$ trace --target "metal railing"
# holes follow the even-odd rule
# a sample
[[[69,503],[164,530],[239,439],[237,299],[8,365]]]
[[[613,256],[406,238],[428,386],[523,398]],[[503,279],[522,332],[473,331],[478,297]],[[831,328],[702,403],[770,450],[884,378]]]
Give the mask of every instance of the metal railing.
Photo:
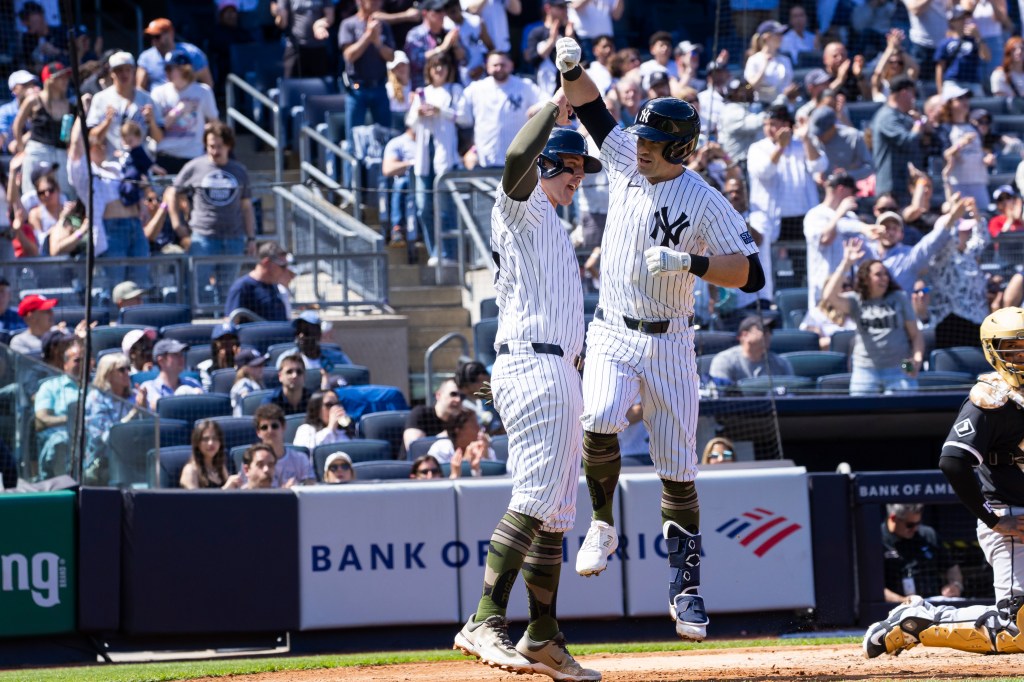
[[[337,144],[309,126],[303,126],[300,131],[300,179],[304,184],[309,178],[340,197],[346,204],[352,207],[353,215],[356,220],[362,221],[363,214],[361,200],[361,177],[359,161]],[[319,159],[321,154],[333,154],[336,159],[345,164],[351,169],[351,185],[345,188],[336,178],[330,176],[314,163],[312,159]],[[319,148],[313,149],[314,143]]]
[[[495,266],[490,256],[490,215],[503,168],[487,168],[470,170],[453,170],[436,177],[434,183],[435,200],[433,205],[435,240],[439,255],[443,252],[443,240],[457,239],[458,249],[458,279],[462,286],[468,289],[465,274],[472,254],[472,264],[477,267],[487,267],[493,274]],[[442,231],[440,201],[435,199],[443,193],[450,194],[457,211],[457,229],[454,233]],[[439,256],[435,270],[435,280],[439,285],[442,280],[443,263]],[[474,247],[474,252],[469,254],[466,243],[467,231]]]
[[[432,407],[435,402],[435,398],[433,388],[433,357],[436,352],[453,340],[460,340],[462,347],[462,355],[468,358],[472,357],[470,353],[470,346],[467,339],[462,334],[455,332],[447,334],[434,343],[425,351],[424,358],[424,367],[425,397],[427,406]]]
[[[278,185],[283,181],[285,141],[282,134],[283,128],[282,112],[279,104],[234,73],[228,74],[225,88],[227,122],[234,131],[236,123],[241,125],[274,151],[274,182]],[[238,109],[239,99],[238,90],[251,97],[271,112],[273,132],[268,132],[257,122]],[[275,202],[275,216],[276,226],[283,228],[284,209]]]

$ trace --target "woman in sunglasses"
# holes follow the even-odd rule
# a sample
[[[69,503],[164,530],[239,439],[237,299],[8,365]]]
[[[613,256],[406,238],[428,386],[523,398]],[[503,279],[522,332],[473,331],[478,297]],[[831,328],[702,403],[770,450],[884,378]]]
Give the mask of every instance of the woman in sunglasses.
[[[429,454],[425,454],[418,457],[412,464],[409,478],[419,480],[431,480],[440,479],[442,475],[441,465],[435,457]]]
[[[702,457],[702,465],[712,465],[735,461],[735,447],[733,443],[730,439],[723,437],[714,437],[707,442]]]
[[[293,439],[295,445],[305,447],[312,451],[316,446],[347,441],[354,437],[354,423],[341,404],[338,395],[334,391],[321,392],[313,392],[308,403],[305,422],[298,428]]]
[[[112,353],[99,358],[92,387],[85,400],[85,423],[87,434],[87,447],[82,482],[91,485],[107,485],[110,449],[108,440],[111,427],[115,424],[132,420],[138,413],[133,399],[130,376],[131,366],[128,357],[122,353]]]
[[[327,484],[342,484],[355,481],[357,475],[350,458],[348,454],[343,452],[335,452],[328,457],[325,463],[323,475],[323,481]]]
[[[889,95],[889,82],[898,75],[905,74],[912,79],[916,80],[919,72],[919,65],[909,54],[903,51],[901,46],[904,38],[904,32],[899,29],[893,29],[886,35],[886,48],[877,61],[875,69],[871,77],[871,89],[873,102],[885,102]]]

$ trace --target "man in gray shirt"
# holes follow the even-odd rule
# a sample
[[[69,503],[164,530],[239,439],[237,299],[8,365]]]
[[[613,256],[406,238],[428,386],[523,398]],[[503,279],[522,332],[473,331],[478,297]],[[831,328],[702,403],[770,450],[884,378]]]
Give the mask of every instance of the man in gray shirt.
[[[809,120],[810,132],[822,154],[827,157],[828,165],[825,175],[826,177],[840,168],[855,181],[863,180],[874,172],[872,158],[865,144],[863,134],[855,128],[837,123],[837,112],[831,107],[819,107],[812,112]]]
[[[740,322],[737,335],[738,345],[720,352],[713,358],[709,372],[712,379],[718,386],[728,386],[736,383],[742,378],[769,375],[776,376],[793,374],[793,369],[788,360],[768,350],[771,339],[771,327],[758,316],[749,316]]]

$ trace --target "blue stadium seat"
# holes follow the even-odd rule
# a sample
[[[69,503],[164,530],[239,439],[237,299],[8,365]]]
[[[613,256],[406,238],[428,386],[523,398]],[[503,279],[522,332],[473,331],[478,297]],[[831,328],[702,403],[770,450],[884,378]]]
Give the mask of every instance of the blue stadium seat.
[[[190,323],[192,318],[191,307],[187,305],[182,305],[157,303],[158,304],[144,304],[121,309],[119,316],[119,324],[131,324],[147,326],[159,329],[169,325]]]
[[[411,443],[407,451],[407,460],[412,461],[423,455],[427,454],[429,450],[438,439],[436,436],[429,436],[417,439]]]
[[[392,459],[390,444],[385,441],[369,439],[354,439],[349,441],[317,446],[313,451],[313,460],[317,470],[322,472],[324,463],[329,455],[339,451],[347,453],[353,462],[361,461],[382,460]]]
[[[225,394],[209,393],[211,394],[183,395],[174,395],[161,398],[157,403],[157,412],[161,419],[176,419],[190,422],[190,428],[198,421],[215,417],[231,416],[232,410],[229,396]]]
[[[370,369],[361,365],[335,365],[329,372],[330,375],[340,377],[344,379],[347,385],[355,386],[366,385],[370,385]]]
[[[235,378],[237,374],[237,370],[232,368],[215,369],[210,373],[211,379],[210,393],[230,394],[230,391],[235,382]]]
[[[266,353],[269,347],[274,344],[290,342],[294,342],[295,332],[290,322],[255,322],[238,325],[239,344],[254,346],[260,353]]]
[[[223,436],[223,445],[226,450],[243,445],[250,445],[258,441],[255,426],[251,417],[242,417],[224,416],[212,418],[221,429]]]
[[[831,351],[809,350],[784,353],[780,355],[791,363],[794,375],[816,379],[821,376],[845,372],[848,368],[849,357],[845,354]]]
[[[159,483],[159,488],[164,489],[180,488],[180,483],[181,472],[192,456],[192,450],[190,445],[183,445],[179,446],[162,446],[159,450],[153,449],[148,452],[148,462],[147,466],[150,471],[157,469],[159,473],[158,479]]]
[[[384,461],[368,461],[356,462],[352,465],[358,481],[388,480],[409,479],[410,465],[408,461],[402,460],[388,460]]]
[[[841,330],[834,333],[830,338],[830,350],[834,352],[839,352],[847,355],[851,354],[855,339],[857,334],[856,330]]]
[[[697,330],[695,333],[695,351],[697,355],[713,355],[737,344],[737,339],[735,334],[731,332],[704,330]]]
[[[507,474],[506,462],[502,461],[484,460],[480,462],[482,476],[503,476]],[[469,462],[464,461],[461,465],[461,474],[462,478],[468,479],[472,478],[471,468]],[[442,477],[448,478],[451,472],[451,465],[449,462],[441,463],[442,473]]]
[[[696,357],[698,373],[700,377],[710,377],[710,366],[716,354],[703,354]]]
[[[120,349],[123,337],[130,331],[134,329],[145,329],[150,328],[143,325],[137,325],[125,324],[127,325],[107,326],[97,326],[91,330],[91,351],[94,356],[100,351],[110,348],[116,348]]]
[[[262,404],[263,399],[273,393],[273,389],[264,389],[250,392],[242,398],[242,414],[249,417],[254,414],[255,410]]]
[[[816,380],[816,389],[820,392],[847,394],[849,391],[849,385],[852,374],[847,372],[820,376]]]
[[[767,395],[773,391],[778,395],[782,395],[800,392],[815,387],[815,380],[811,378],[791,375],[781,375],[777,376],[765,376],[749,377],[741,379],[736,383],[736,387],[743,396],[760,396]]]
[[[110,428],[109,441],[111,451],[109,484],[113,486],[128,487],[152,485],[156,482],[156,470],[150,471],[147,466],[147,454],[156,444],[156,429],[159,421],[159,442],[161,446],[190,445],[191,431],[188,423],[184,421],[165,419],[141,419],[115,424]]]
[[[363,438],[385,440],[391,444],[392,450],[392,457],[398,457],[402,447],[405,424],[409,414],[410,410],[392,410],[394,411],[375,412],[362,415],[358,422],[358,433]]]
[[[162,327],[159,333],[161,339],[174,339],[191,346],[210,344],[211,334],[213,330],[217,325],[209,324],[202,324],[186,323],[184,324],[173,324]]]
[[[71,287],[54,287],[50,288],[21,289],[20,293],[20,299],[30,295],[38,295],[45,298],[58,300],[57,307],[70,306],[84,306],[84,300],[83,292]]]
[[[499,312],[496,300],[496,298],[487,298],[481,300],[479,305],[480,313],[480,319],[496,318]]]
[[[962,389],[966,390],[971,388],[976,382],[977,374],[973,374],[968,372],[948,371],[932,371],[918,372],[917,380],[919,388],[924,389]]]
[[[298,414],[286,415],[285,420],[286,422],[285,426],[284,443],[293,443],[295,436],[299,427],[305,422],[306,414]]]
[[[782,321],[785,328],[798,328],[793,323],[790,317],[790,311],[795,310],[806,310],[807,306],[808,294],[807,288],[786,288],[775,291],[775,303],[779,310]]]
[[[211,358],[212,348],[209,342],[190,346],[186,351],[186,367],[190,369],[195,369],[199,363]]]
[[[482,320],[473,325],[473,342],[475,358],[487,367],[492,368],[497,356],[494,346],[497,333],[498,321],[496,318],[491,318]]]
[[[798,351],[819,351],[820,347],[818,334],[810,331],[783,328],[772,332],[770,346],[770,351],[777,353],[786,353]]]
[[[963,372],[976,376],[980,374],[992,371],[992,367],[987,361],[982,350],[977,346],[959,346],[950,348],[937,349],[932,351],[929,360],[929,371]]]
[[[54,324],[65,323],[69,329],[72,329],[84,319],[86,315],[86,310],[84,306],[58,306],[53,309],[54,317]],[[99,325],[109,325],[110,321],[110,312],[108,308],[94,305],[90,311],[92,320]]]
[[[508,451],[508,436],[503,434],[491,438],[491,448],[494,450],[497,460],[502,461],[507,461],[509,452]]]

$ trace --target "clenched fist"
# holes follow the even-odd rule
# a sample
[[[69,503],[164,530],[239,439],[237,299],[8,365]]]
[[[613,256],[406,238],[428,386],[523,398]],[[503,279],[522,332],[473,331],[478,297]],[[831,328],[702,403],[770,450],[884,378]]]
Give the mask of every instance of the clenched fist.
[[[576,67],[581,62],[581,46],[572,38],[565,37],[557,39],[556,48],[556,53],[555,64],[561,73],[566,73]]]
[[[646,250],[644,254],[649,272],[656,275],[685,271],[689,271],[691,259],[688,253],[675,251],[667,247],[657,246]]]

